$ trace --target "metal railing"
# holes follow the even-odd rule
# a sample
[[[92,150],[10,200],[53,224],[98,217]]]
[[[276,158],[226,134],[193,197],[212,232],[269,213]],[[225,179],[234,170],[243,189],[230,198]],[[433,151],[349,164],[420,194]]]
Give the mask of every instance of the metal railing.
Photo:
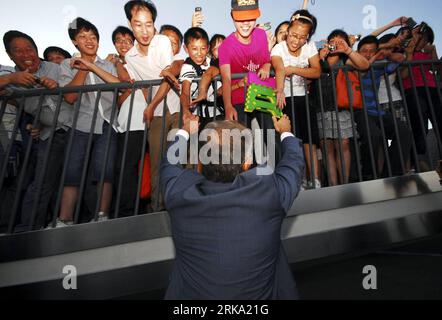
[[[117,119],[119,110],[117,100],[120,91],[131,90],[129,111],[128,128],[132,127],[135,90],[143,88],[148,89],[147,104],[151,103],[153,90],[161,84],[161,80],[142,82],[86,86],[71,88],[59,88],[54,90],[38,89],[16,91],[11,95],[0,97],[0,123],[2,123],[8,106],[12,104],[16,109],[16,119],[9,131],[5,127],[0,129],[7,131],[8,143],[3,139],[0,148],[0,206],[1,230],[8,233],[37,230],[46,226],[55,227],[60,211],[68,166],[68,160],[72,153],[83,95],[96,92],[95,106],[80,180],[73,218],[75,224],[98,220],[105,184],[105,173],[112,156],[111,151],[112,129],[107,132],[104,158],[98,179],[93,204],[89,204],[89,209],[85,208],[86,198],[91,190],[90,181],[92,158],[91,152],[94,147],[94,130],[98,116],[101,97],[103,92],[110,92],[114,95],[110,123]],[[368,112],[365,99],[364,86],[361,85],[363,106],[361,110],[353,108],[354,98],[349,77],[350,67],[335,67],[331,69],[332,94],[335,102],[331,109],[337,114],[341,111],[338,106],[336,88],[336,74],[341,68],[345,73],[349,96],[352,138],[351,171],[345,160],[344,139],[341,134],[340,121],[336,121],[338,135],[333,143],[337,148],[341,183],[367,181],[364,172],[372,171],[370,179],[377,179],[397,175],[392,159],[390,141],[398,144],[400,175],[405,175],[413,168],[418,173],[425,171],[421,166],[417,143],[412,133],[411,137],[411,159],[407,161],[407,150],[402,150],[400,128],[404,127],[410,131],[423,130],[422,135],[427,136],[425,121],[428,117],[432,123],[437,142],[438,160],[442,159],[441,127],[442,99],[440,80],[435,70],[442,63],[434,61],[404,63],[395,71],[398,79],[397,84],[391,84],[387,75],[383,75],[387,89],[389,110],[394,113],[395,109],[392,97],[392,87],[396,85],[401,95],[404,113],[403,120],[392,116],[393,135],[387,134],[381,107],[377,94],[378,90],[375,73],[376,68],[385,68],[386,63],[378,63],[368,71],[378,115],[376,120]],[[290,99],[291,103],[285,108],[294,115],[297,108],[305,108],[307,119],[308,141],[304,141],[310,160],[307,178],[312,183],[318,178],[324,186],[331,185],[328,150],[323,138],[319,137],[315,125],[317,115],[321,116],[322,127],[324,131],[326,108],[323,97],[327,89],[323,85],[323,78],[311,84],[305,83],[306,92],[311,92],[311,86],[316,85],[318,90],[316,96],[306,95],[304,106],[295,104],[294,94]],[[14,145],[19,134],[26,137],[27,133],[22,127],[27,99],[38,98],[38,110],[32,121],[32,127],[38,128],[45,99],[49,96],[54,97],[56,107],[49,137],[45,142],[31,139],[22,144],[21,160],[18,173],[8,172],[10,160],[14,158]],[[57,183],[44,190],[45,176],[55,168],[48,168],[48,161],[51,155],[57,130],[59,117],[64,95],[70,93],[78,93],[79,97],[72,107],[72,125],[66,136],[64,158]],[[137,177],[137,191],[133,208],[133,215],[147,213],[146,203],[142,202],[139,196],[142,186],[142,175],[147,149],[148,126],[146,123],[140,148],[139,173]],[[120,201],[124,187],[124,170],[114,178],[111,217],[120,218]],[[122,152],[114,156],[121,168],[125,168],[130,134],[128,129],[122,136],[124,141]],[[34,201],[30,212],[24,212],[22,205],[32,179],[35,187]],[[412,68],[418,66],[425,82],[425,96],[417,89]],[[405,91],[400,75],[403,68],[408,69],[413,87]],[[43,166],[33,173],[31,169],[35,163],[35,149],[40,149]],[[166,120],[163,116],[160,137],[160,150],[165,150]],[[379,126],[381,146],[377,141],[372,141],[373,135],[370,129],[373,121]],[[436,86],[431,88],[425,74],[424,66],[430,66]],[[259,114],[261,129],[273,129],[265,119],[269,115]],[[383,176],[378,157],[381,153],[385,157],[386,172]],[[323,155],[323,164],[316,165],[315,154],[318,149]],[[420,128],[413,128],[411,117],[418,116],[421,124]],[[416,100],[418,115],[410,114],[410,104]],[[436,169],[437,163],[432,159],[427,159],[430,171]],[[48,203],[44,212],[40,212],[41,198]],[[293,128],[295,134],[300,121],[295,118]],[[216,98],[218,77],[214,79],[214,93]],[[429,110],[423,110],[420,104],[426,100]],[[161,161],[162,153],[150,155]],[[157,187],[154,197],[159,202],[160,195]],[[163,115],[167,112],[167,97],[163,107]],[[245,115],[244,123],[249,123],[251,115]],[[234,79],[242,78],[246,75],[234,75]],[[325,173],[317,175],[317,169],[322,169]],[[425,142],[427,150],[434,147]],[[367,132],[360,132],[364,124]],[[364,75],[358,71],[358,75],[361,80]],[[44,223],[37,223],[38,219],[43,219]],[[217,108],[217,98],[213,105]],[[23,226],[23,219],[28,221]]]

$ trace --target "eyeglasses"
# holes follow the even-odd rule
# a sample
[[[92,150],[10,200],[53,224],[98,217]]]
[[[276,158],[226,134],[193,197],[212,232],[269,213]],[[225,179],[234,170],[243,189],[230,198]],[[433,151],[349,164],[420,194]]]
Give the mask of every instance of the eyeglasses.
[[[128,40],[118,39],[114,42],[116,42],[116,44],[120,44],[133,45],[133,41],[132,40]]]
[[[293,39],[295,39],[299,41],[306,42],[308,40],[308,36],[299,35],[295,33],[288,33],[288,38]]]

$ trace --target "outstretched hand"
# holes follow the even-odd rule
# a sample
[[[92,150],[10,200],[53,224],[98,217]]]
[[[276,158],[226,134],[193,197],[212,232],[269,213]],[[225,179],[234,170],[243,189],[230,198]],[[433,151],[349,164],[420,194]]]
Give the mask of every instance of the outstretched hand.
[[[291,123],[289,118],[287,115],[283,115],[279,120],[275,117],[272,117],[273,122],[275,130],[280,134],[287,133],[291,133],[292,131]]]
[[[200,121],[199,117],[194,115],[189,112],[184,112],[183,117],[183,127],[182,129],[186,131],[191,135],[197,133],[199,129],[199,123],[200,125],[199,119]]]

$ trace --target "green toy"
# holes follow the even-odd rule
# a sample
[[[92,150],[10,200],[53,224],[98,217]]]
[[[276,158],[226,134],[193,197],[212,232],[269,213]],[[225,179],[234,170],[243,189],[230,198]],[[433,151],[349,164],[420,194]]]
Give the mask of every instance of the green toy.
[[[251,113],[255,111],[258,111],[271,114],[273,116],[280,118],[283,116],[283,111],[277,107],[277,98],[273,88],[265,86],[252,83],[248,88],[245,106],[245,112]]]

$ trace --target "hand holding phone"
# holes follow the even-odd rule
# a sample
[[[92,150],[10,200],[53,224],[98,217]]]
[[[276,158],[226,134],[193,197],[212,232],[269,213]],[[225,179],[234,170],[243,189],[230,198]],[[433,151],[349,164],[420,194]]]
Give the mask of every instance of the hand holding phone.
[[[202,27],[202,26],[204,22],[204,16],[202,12],[202,8],[201,7],[197,7],[196,6],[195,11],[192,17],[192,27]]]

